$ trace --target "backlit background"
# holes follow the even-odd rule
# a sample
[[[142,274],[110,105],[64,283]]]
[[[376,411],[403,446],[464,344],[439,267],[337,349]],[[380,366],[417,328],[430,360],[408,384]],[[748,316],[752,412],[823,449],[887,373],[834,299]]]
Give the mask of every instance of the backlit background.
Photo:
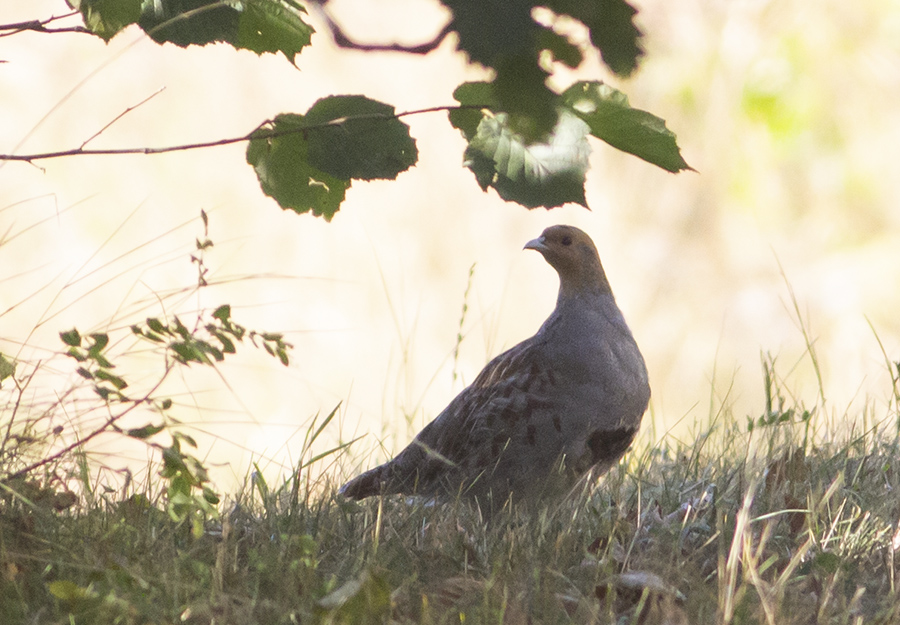
[[[553,223],[572,223],[593,235],[618,300],[649,363],[653,396],[643,435],[686,437],[726,404],[741,419],[764,411],[761,358],[774,358],[788,393],[812,407],[821,393],[803,331],[815,347],[826,401],[816,419],[860,418],[867,404],[873,419],[889,418],[890,378],[878,338],[891,359],[900,361],[900,3],[880,0],[850,3],[822,0],[662,2],[637,2],[647,56],[632,80],[616,80],[592,57],[578,73],[558,72],[556,87],[580,78],[604,79],[628,94],[632,104],[665,118],[695,172],[672,175],[596,141],[586,190],[591,211],[578,207],[529,211],[481,191],[461,164],[464,142],[441,112],[407,117],[421,154],[418,165],[392,182],[355,183],[332,223],[283,211],[260,191],[242,144],[155,156],[76,157],[0,166],[0,351],[20,360],[20,373],[40,368],[27,395],[35,405],[47,405],[73,376],[74,363],[60,356],[59,330],[109,331],[128,356],[121,365],[137,386],[153,381],[159,362],[134,349],[126,328],[148,316],[180,315],[230,302],[235,320],[249,328],[282,331],[295,347],[289,368],[248,348],[215,371],[194,367],[178,374],[167,389],[179,400],[176,415],[192,428],[221,485],[245,475],[253,460],[276,476],[295,462],[311,417],[342,407],[321,442],[323,448],[364,433],[344,471],[397,451],[499,352],[532,334],[554,306],[557,282],[553,270],[522,245]],[[282,56],[258,56],[223,46],[184,49],[157,45],[132,28],[107,44],[84,34],[20,34],[0,41],[0,152],[23,154],[78,147],[129,107],[163,90],[92,140],[89,147],[161,146],[242,135],[279,112],[302,112],[328,94],[365,94],[403,111],[451,104],[455,85],[484,75],[454,51],[451,39],[425,57],[337,50],[314,13],[318,34],[292,67]],[[352,38],[415,44],[432,38],[447,16],[430,0],[333,1],[330,8]],[[9,23],[67,12],[62,0],[2,4],[0,22]],[[209,286],[196,293],[197,267],[188,259],[202,230],[200,209],[210,214]],[[147,452],[110,439],[98,459],[114,468],[143,462]],[[88,423],[57,409],[46,423],[64,426],[69,441]],[[463,338],[457,358],[453,355],[464,303]]]

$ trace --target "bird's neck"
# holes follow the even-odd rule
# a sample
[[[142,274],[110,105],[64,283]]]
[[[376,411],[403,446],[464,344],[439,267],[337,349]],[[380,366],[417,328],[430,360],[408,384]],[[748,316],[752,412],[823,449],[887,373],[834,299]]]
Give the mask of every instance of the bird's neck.
[[[605,296],[612,298],[612,290],[604,272],[601,267],[599,271],[582,273],[572,276],[560,277],[560,285],[557,302],[557,309],[566,302],[598,298]]]

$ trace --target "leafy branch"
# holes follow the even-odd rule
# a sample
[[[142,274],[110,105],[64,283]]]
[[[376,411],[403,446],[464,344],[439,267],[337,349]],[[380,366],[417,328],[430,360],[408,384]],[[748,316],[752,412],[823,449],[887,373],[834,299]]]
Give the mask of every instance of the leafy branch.
[[[305,133],[329,127],[339,126],[347,121],[374,120],[388,120],[427,113],[473,109],[478,110],[488,107],[484,105],[455,105],[437,106],[385,115],[380,113],[364,114],[319,123],[288,128],[270,129],[275,120],[266,120],[245,135],[207,141],[155,147],[113,148],[87,148],[83,146],[95,139],[125,115],[159,93],[156,92],[136,105],[129,107],[87,140],[80,147],[55,151],[26,154],[0,154],[0,161],[14,161],[32,163],[36,161],[77,156],[128,155],[151,155],[216,147],[251,141],[255,139],[267,139]]]
[[[283,208],[331,219],[340,207],[353,180],[395,179],[419,160],[416,143],[402,117],[443,110],[468,143],[462,158],[484,192],[492,188],[504,199],[531,208],[577,203],[587,207],[584,187],[591,149],[588,134],[672,173],[692,169],[682,157],[674,135],[661,118],[630,106],[626,95],[598,80],[574,83],[559,94],[546,85],[558,66],[579,67],[592,47],[615,76],[627,77],[634,72],[643,53],[640,30],[633,24],[637,11],[625,0],[549,0],[545,2],[481,3],[468,0],[441,0],[452,16],[432,40],[413,46],[353,41],[321,2],[310,0],[339,46],[364,51],[387,51],[423,55],[437,48],[451,32],[456,35],[456,46],[471,62],[492,70],[491,80],[459,85],[453,94],[459,106],[438,106],[397,113],[392,106],[363,96],[335,95],[320,99],[306,113],[281,113],[242,136],[160,147],[90,149],[85,146],[133,108],[127,109],[77,148],[25,155],[1,154],[0,160],[33,163],[39,160],[86,155],[160,154],[247,142],[246,160],[255,170],[262,189]],[[84,30],[107,41],[134,23],[158,43],[170,42],[182,47],[220,42],[259,53],[281,53],[290,63],[310,43],[314,28],[306,21],[307,8],[295,0],[246,0],[240,3],[211,0],[68,0],[84,21]],[[557,24],[567,19],[581,23],[588,31],[590,44],[574,43]],[[29,29],[45,30],[58,17],[6,26],[9,35]]]

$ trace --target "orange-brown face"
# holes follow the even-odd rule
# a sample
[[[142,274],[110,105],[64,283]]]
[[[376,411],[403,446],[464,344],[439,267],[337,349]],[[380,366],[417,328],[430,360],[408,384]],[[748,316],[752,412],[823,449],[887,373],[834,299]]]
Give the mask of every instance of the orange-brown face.
[[[561,285],[564,290],[597,289],[608,290],[609,286],[602,268],[597,250],[591,238],[583,231],[575,227],[566,225],[556,225],[545,229],[541,236],[527,243],[524,249],[533,249],[541,253],[545,259],[560,275]]]

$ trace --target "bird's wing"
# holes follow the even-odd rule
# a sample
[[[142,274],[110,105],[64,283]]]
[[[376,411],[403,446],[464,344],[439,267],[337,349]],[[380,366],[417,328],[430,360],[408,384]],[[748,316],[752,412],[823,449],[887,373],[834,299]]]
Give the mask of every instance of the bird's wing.
[[[533,337],[499,355],[489,362],[472,383],[453,399],[447,407],[402,451],[391,461],[359,476],[345,485],[341,492],[347,496],[358,498],[379,494],[432,494],[457,490],[464,487],[481,473],[492,469],[510,439],[518,421],[527,417],[531,410],[547,405],[547,395],[555,380],[552,369],[543,363],[540,337]]]

